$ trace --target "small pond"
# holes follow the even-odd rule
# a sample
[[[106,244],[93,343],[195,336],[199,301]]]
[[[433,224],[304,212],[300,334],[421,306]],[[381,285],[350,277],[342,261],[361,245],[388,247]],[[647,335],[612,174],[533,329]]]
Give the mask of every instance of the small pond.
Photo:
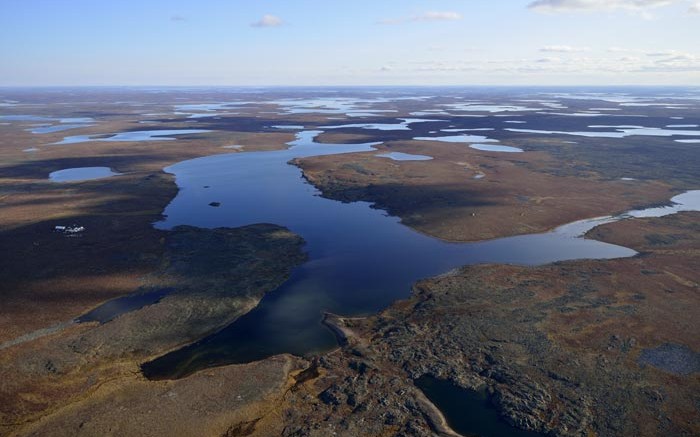
[[[72,182],[89,180],[105,178],[122,174],[114,172],[109,167],[79,167],[77,168],[71,168],[55,171],[49,174],[49,180],[53,182]]]

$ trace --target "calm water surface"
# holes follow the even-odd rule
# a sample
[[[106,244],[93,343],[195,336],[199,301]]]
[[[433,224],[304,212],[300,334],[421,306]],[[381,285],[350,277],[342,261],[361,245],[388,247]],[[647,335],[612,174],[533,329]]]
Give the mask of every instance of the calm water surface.
[[[512,427],[500,417],[495,407],[490,401],[485,393],[467,390],[454,385],[448,381],[438,379],[428,376],[424,376],[416,380],[415,384],[442,413],[450,427],[455,431],[465,436],[496,437],[532,437],[543,436],[541,434]]]
[[[486,151],[508,153],[519,153],[524,151],[520,148],[509,146],[498,145],[486,144],[471,144],[469,147],[477,150]]]
[[[154,226],[166,230],[179,225],[191,225],[206,228],[242,226],[257,223],[273,223],[286,227],[305,238],[309,261],[295,270],[288,281],[275,291],[267,294],[256,308],[226,328],[195,343],[143,365],[144,374],[152,378],[179,377],[203,368],[224,364],[250,362],[281,353],[306,354],[327,350],[337,345],[333,334],[320,323],[325,311],[346,315],[365,315],[377,312],[398,299],[407,298],[414,282],[467,264],[486,263],[542,264],[566,259],[628,257],[637,253],[630,249],[557,232],[513,237],[474,243],[449,243],[419,233],[400,224],[399,220],[365,202],[343,203],[320,197],[318,191],[304,180],[299,168],[287,163],[294,158],[375,150],[372,144],[317,144],[313,138],[322,131],[302,131],[288,150],[228,154],[205,157],[179,163],[166,170],[176,175],[180,192],[165,211],[166,219]],[[209,202],[221,202],[220,208],[208,208]]]
[[[137,131],[122,132],[113,134],[101,135],[78,135],[65,137],[61,142],[52,143],[58,145],[71,144],[96,141],[103,142],[117,142],[140,141],[158,141],[177,140],[174,136],[179,135],[203,133],[211,132],[210,130],[196,129],[174,129],[170,130],[159,130]]]
[[[419,161],[430,160],[434,159],[431,156],[411,154],[399,152],[390,152],[374,155],[378,157],[388,158],[397,161]]]
[[[120,175],[120,173],[113,172],[109,167],[79,167],[77,168],[72,168],[55,171],[49,174],[49,180],[53,182],[72,182],[97,179]]]
[[[158,302],[164,297],[174,290],[170,288],[162,288],[145,292],[136,293],[111,300],[101,305],[76,319],[76,321],[80,323],[96,321],[102,324],[107,322],[121,315]]]

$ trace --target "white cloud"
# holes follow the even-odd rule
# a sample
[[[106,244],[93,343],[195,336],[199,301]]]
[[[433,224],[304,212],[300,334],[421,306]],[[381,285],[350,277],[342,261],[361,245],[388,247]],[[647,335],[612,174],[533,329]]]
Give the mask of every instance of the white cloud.
[[[611,11],[618,10],[635,11],[643,13],[648,10],[673,4],[683,3],[687,0],[534,0],[527,7],[536,11],[549,12],[574,12],[579,11],[583,12],[608,10]]]
[[[392,19],[387,19],[380,21],[380,24],[398,24],[410,22],[422,22],[445,21],[455,21],[460,20],[463,18],[461,14],[453,11],[428,11],[421,14],[412,16]]]
[[[461,13],[449,11],[445,12],[433,11],[428,11],[422,15],[415,17],[415,20],[420,21],[453,21],[462,19]]]
[[[544,52],[565,53],[584,52],[589,50],[589,48],[583,47],[575,47],[564,45],[551,45],[549,46],[541,47],[540,51]]]
[[[675,50],[664,50],[666,51],[654,52],[648,52],[644,54],[649,57],[664,57],[675,56],[680,54],[681,53]]]
[[[639,52],[639,50],[635,49],[624,48],[622,47],[612,46],[614,47],[609,47],[606,52],[615,53],[630,53]]]
[[[266,14],[258,21],[251,24],[252,27],[266,28],[267,27],[278,27],[284,24],[283,20],[277,16]]]
[[[639,71],[648,72],[696,72],[700,71],[700,56],[688,53],[674,52],[674,54],[669,56],[659,58],[650,63],[646,63],[640,66]]]
[[[679,73],[700,72],[700,55],[675,51],[668,51],[664,56],[656,57],[639,56],[607,57],[594,56],[554,57],[519,59],[447,60],[421,61],[414,61],[407,64],[392,66],[393,72],[409,71],[424,72],[431,72],[443,74],[466,72],[477,72],[485,74],[516,74],[521,73],[575,76],[582,74],[609,75],[628,74]]]
[[[700,14],[700,1],[697,1],[690,5],[688,12],[692,14]]]

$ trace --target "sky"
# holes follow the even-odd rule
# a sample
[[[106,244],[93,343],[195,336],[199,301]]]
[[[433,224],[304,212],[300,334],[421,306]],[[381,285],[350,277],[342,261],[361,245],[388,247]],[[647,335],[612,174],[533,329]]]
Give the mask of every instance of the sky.
[[[700,0],[197,0],[131,0],[109,1],[83,0],[0,0],[0,86],[95,85],[159,85],[168,86],[217,85],[247,86],[290,85],[700,85]]]

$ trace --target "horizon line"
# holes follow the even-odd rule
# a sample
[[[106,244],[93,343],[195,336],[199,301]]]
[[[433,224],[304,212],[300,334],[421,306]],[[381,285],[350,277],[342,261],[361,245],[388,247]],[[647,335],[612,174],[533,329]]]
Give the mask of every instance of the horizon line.
[[[570,84],[545,85],[541,84],[436,84],[406,85],[398,84],[394,85],[384,84],[379,85],[375,84],[331,85],[216,85],[169,85],[147,84],[138,85],[116,84],[90,85],[63,85],[59,84],[41,85],[0,85],[0,89],[6,89],[10,88],[19,89],[50,88],[429,88],[457,88],[462,87],[495,88],[548,88],[581,87],[611,88],[615,87],[644,88],[656,87],[671,88],[691,88],[696,87],[700,88],[700,84],[613,84],[609,85],[597,84],[574,83]]]

